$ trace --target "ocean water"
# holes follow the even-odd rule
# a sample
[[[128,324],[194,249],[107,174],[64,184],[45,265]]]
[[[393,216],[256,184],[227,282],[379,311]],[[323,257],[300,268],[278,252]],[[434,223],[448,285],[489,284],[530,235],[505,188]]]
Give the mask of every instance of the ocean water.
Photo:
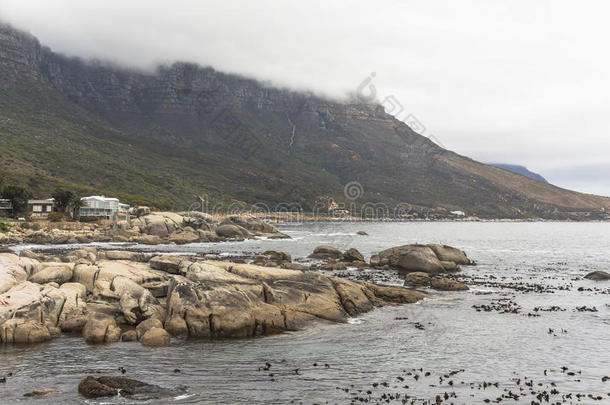
[[[96,404],[151,403],[233,403],[256,404],[293,403],[437,403],[437,396],[445,404],[513,403],[518,404],[544,403],[557,403],[610,404],[610,382],[601,379],[610,375],[610,282],[595,282],[581,278],[592,270],[610,270],[610,227],[604,223],[435,223],[306,223],[281,226],[293,239],[176,246],[136,246],[143,249],[188,254],[203,252],[236,255],[274,249],[289,251],[295,261],[303,261],[316,245],[329,244],[344,249],[355,247],[367,257],[386,248],[408,243],[443,243],[464,249],[479,265],[464,267],[458,276],[471,286],[468,292],[443,292],[418,304],[380,308],[341,324],[320,322],[304,330],[262,338],[224,341],[174,340],[169,348],[148,348],[134,342],[89,346],[79,336],[65,336],[43,344],[31,346],[0,345],[0,376],[13,373],[0,387],[0,403],[89,403]],[[186,386],[186,393],[171,398],[135,401],[120,397],[86,401],[77,392],[78,382],[87,375],[121,375],[170,388]],[[400,276],[396,272],[350,270],[333,274],[357,278],[370,277],[384,283],[401,284]],[[25,392],[48,387],[60,391],[39,399],[22,396]],[[121,374],[117,367],[124,367],[128,372]],[[361,229],[370,235],[356,235]],[[133,247],[119,244],[112,248]]]

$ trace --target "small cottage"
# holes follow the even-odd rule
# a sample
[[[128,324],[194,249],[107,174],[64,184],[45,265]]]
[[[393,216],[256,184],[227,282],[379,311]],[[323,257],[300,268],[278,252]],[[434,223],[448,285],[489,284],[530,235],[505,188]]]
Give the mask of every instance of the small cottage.
[[[11,199],[0,199],[0,218],[5,218],[9,217],[12,213],[13,208]]]
[[[27,207],[28,216],[32,218],[46,218],[53,212],[54,204],[54,200],[52,197],[51,199],[39,200],[28,200]]]

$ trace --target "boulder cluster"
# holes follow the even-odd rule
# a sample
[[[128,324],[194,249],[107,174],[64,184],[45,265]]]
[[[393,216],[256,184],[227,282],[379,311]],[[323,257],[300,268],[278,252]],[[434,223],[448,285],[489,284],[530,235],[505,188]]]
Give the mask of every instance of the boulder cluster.
[[[348,266],[352,267],[361,268],[369,267],[368,262],[367,264],[364,257],[357,249],[351,248],[344,252],[334,247],[326,245],[320,245],[314,249],[313,253],[307,257],[311,259],[321,260],[326,262],[317,268],[324,270],[345,270]]]
[[[378,306],[388,304],[411,303],[426,297],[426,293],[399,287],[381,286],[365,282],[351,281],[310,271],[208,260],[202,257],[169,255],[151,256],[140,252],[99,250],[90,247],[72,251],[60,257],[46,257],[27,251],[18,256],[11,253],[0,253],[0,299],[0,330],[0,341],[7,343],[34,343],[48,340],[63,333],[80,333],[89,344],[135,340],[150,346],[167,346],[173,337],[226,338],[239,338],[263,335],[298,329],[317,319],[340,322]],[[256,257],[266,265],[291,266],[290,256],[282,252],[268,251]]]
[[[349,267],[362,268],[370,267],[385,270],[394,269],[400,271],[405,278],[404,285],[412,287],[429,287],[437,290],[448,291],[463,291],[469,289],[464,283],[437,275],[447,272],[456,272],[460,270],[459,265],[475,265],[474,261],[470,260],[462,250],[450,246],[437,244],[421,245],[414,244],[390,248],[372,256],[368,264],[363,256],[357,249],[351,248],[343,252],[332,246],[322,245],[315,248],[309,258],[325,261],[321,266],[311,266],[323,270],[344,270]]]
[[[0,244],[68,244],[98,242],[127,242],[147,244],[173,243],[180,244],[203,242],[216,242],[230,240],[241,240],[257,237],[280,238],[290,238],[275,227],[255,217],[229,216],[219,221],[209,214],[198,212],[152,212],[146,209],[140,209],[133,218],[105,225],[101,224],[74,223],[58,224],[24,223],[20,226],[12,227],[7,233],[0,233]]]

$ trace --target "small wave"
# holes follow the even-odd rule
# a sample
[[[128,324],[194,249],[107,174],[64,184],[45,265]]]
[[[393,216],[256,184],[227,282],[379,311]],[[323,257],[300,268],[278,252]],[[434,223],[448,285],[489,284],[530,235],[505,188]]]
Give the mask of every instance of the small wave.
[[[187,399],[195,396],[197,394],[183,394],[175,397],[173,399],[177,401],[180,400]]]
[[[360,318],[348,318],[347,323],[355,325],[363,324],[365,322],[364,319]]]

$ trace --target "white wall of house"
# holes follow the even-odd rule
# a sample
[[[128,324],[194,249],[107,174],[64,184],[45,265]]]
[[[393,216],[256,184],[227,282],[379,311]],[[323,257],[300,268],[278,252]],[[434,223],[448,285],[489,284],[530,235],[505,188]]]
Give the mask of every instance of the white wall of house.
[[[121,212],[123,207],[126,204],[120,204],[118,199],[114,198],[108,198],[104,196],[92,196],[80,198],[85,204],[80,210],[80,217],[99,217],[109,219],[113,219]]]

